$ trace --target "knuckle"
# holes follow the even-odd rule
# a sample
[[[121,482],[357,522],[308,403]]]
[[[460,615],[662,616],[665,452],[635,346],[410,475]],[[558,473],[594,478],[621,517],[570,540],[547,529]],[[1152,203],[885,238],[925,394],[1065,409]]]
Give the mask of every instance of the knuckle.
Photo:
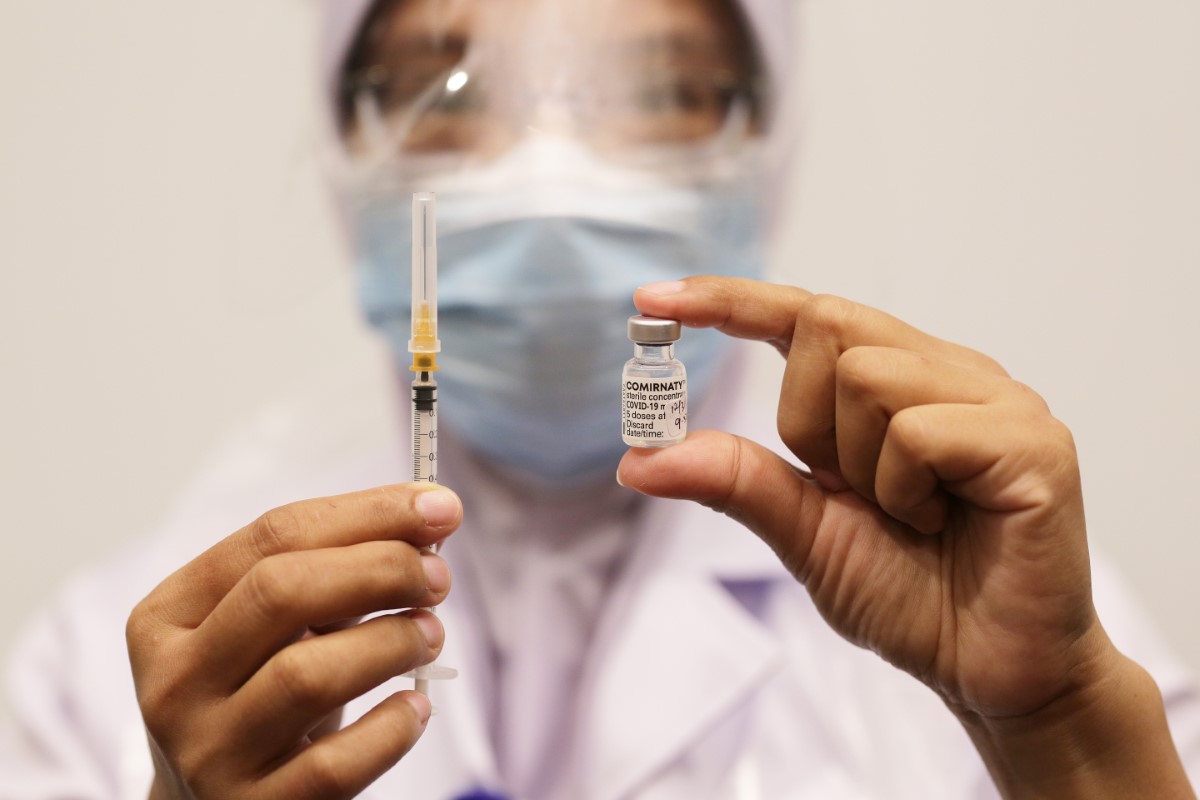
[[[988,371],[1000,376],[1007,377],[1009,374],[1000,362],[993,358],[985,354],[980,353],[978,356],[980,363],[980,368]]]
[[[1020,402],[1027,405],[1038,413],[1049,415],[1050,410],[1047,402],[1038,392],[1026,384],[1016,381],[1010,381],[1010,385],[1014,394]]]
[[[1004,378],[1010,378],[1009,374],[1000,362],[985,353],[960,344],[945,340],[936,340],[940,343],[934,352],[942,359],[976,371],[987,373],[993,376]]]
[[[148,731],[161,738],[168,738],[188,715],[194,704],[196,695],[193,661],[187,649],[173,646],[169,652],[156,653],[153,657],[131,658],[136,700]]]
[[[738,489],[745,475],[745,443],[742,437],[734,434],[725,434],[719,438],[720,457],[714,458],[714,463],[722,465],[705,478],[703,482],[695,487],[691,499],[708,509],[733,517],[737,512],[733,510],[732,504],[736,501]]]
[[[897,512],[901,511],[902,495],[899,487],[893,483],[883,480],[877,480],[874,487],[875,501],[883,511],[891,516],[898,516]]]
[[[1077,450],[1074,435],[1066,424],[1054,417],[1050,417],[1047,424],[1046,438],[1051,442],[1054,450],[1061,456],[1068,456],[1073,459],[1076,457]]]
[[[832,418],[827,418],[811,413],[798,413],[781,403],[777,417],[777,430],[782,441],[796,456],[807,463],[823,466],[827,462],[831,464],[836,461],[836,443],[834,437],[834,424]]]
[[[170,719],[173,715],[169,714],[171,692],[163,686],[159,685],[152,688],[141,688],[138,692],[138,702],[142,717],[147,730],[151,737],[158,741],[168,738],[174,727]]]
[[[806,334],[836,336],[845,328],[853,312],[854,304],[847,300],[833,295],[819,294],[811,297],[802,303],[797,313],[797,332],[803,329]]]
[[[885,368],[885,359],[880,349],[874,347],[861,346],[848,349],[839,356],[835,365],[835,379],[838,393],[851,398],[858,398],[870,395],[877,381],[880,370]]]
[[[378,591],[388,596],[395,607],[414,605],[426,605],[428,597],[437,594],[427,590],[427,580],[424,569],[421,551],[413,546],[401,541],[379,542],[371,570],[372,580],[378,587]]]
[[[304,527],[297,504],[289,504],[269,510],[258,518],[251,527],[252,541],[261,558],[296,549]]]
[[[1060,506],[1068,497],[1076,496],[1080,489],[1079,463],[1073,435],[1067,426],[1057,419],[1048,416],[1033,424],[1023,423],[1019,435],[1023,459],[1022,463],[1028,480],[1024,485],[1027,495],[1035,505],[1051,508]]]
[[[1069,449],[1071,453],[1075,453],[1077,450],[1076,442],[1073,433],[1067,425],[1056,419],[1055,420],[1056,426],[1059,432],[1060,441],[1065,448]]]
[[[324,748],[310,748],[306,755],[308,766],[305,777],[307,795],[323,798],[337,798],[349,796],[352,791],[351,781],[346,769],[345,761]]]
[[[256,563],[244,577],[247,602],[265,618],[272,618],[292,607],[296,587],[302,584],[295,566],[282,557],[276,556]]]
[[[156,626],[154,613],[151,609],[149,597],[136,604],[128,616],[125,626],[125,636],[128,651],[132,659],[148,645],[154,642],[153,630]]]
[[[915,455],[921,451],[923,442],[927,440],[928,436],[927,423],[921,407],[910,407],[901,410],[892,416],[888,426],[887,437],[889,445],[895,448],[899,454],[910,456]]]
[[[299,648],[287,648],[276,654],[273,660],[272,677],[282,696],[292,704],[304,708],[310,708],[320,704],[326,693],[326,685],[318,665]]]
[[[384,529],[394,525],[402,518],[408,510],[410,501],[407,494],[401,494],[391,487],[381,487],[368,494],[365,512],[371,516],[379,528]]]
[[[805,436],[808,426],[805,420],[781,403],[777,413],[777,430],[782,441],[790,447],[794,447]]]
[[[174,751],[177,744],[186,743],[185,731],[190,729],[189,720],[194,710],[193,687],[181,674],[173,675],[155,674],[144,678],[138,682],[137,699],[147,734],[166,751]]]
[[[206,736],[193,736],[190,740],[186,748],[172,754],[175,772],[185,785],[198,789],[206,783],[211,782],[212,778],[221,771],[219,766],[222,754],[216,744],[216,737]]]
[[[421,593],[426,584],[419,549],[400,541],[372,542],[364,552],[370,563],[362,572],[363,588],[372,595],[384,598],[395,607],[401,607]]]
[[[719,506],[723,512],[730,508],[731,501],[737,494],[740,482],[744,480],[747,474],[745,467],[746,463],[745,452],[745,441],[740,437],[736,437],[731,441],[732,451],[732,457],[729,461],[730,466],[727,485],[719,499]]]
[[[383,549],[381,559],[386,575],[398,577],[405,587],[415,585],[424,586],[425,578],[421,562],[420,552],[413,546],[403,542],[389,542],[387,547]]]

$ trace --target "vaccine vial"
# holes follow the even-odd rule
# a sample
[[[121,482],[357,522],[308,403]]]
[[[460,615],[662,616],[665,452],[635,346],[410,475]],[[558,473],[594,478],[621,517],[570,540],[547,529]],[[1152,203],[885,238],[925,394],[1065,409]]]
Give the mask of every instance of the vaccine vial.
[[[634,357],[625,364],[622,376],[622,438],[627,445],[638,447],[664,447],[680,443],[685,439],[687,430],[687,387],[685,366],[674,357],[674,346],[681,336],[681,325],[679,321],[643,316],[629,317],[627,326],[628,338],[634,342]]]

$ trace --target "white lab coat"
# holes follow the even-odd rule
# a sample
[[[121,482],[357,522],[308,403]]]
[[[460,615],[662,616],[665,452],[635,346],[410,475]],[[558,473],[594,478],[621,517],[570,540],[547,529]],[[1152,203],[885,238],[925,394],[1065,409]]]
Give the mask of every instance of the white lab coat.
[[[845,643],[822,622],[804,592],[757,539],[723,516],[689,503],[653,500],[640,519],[636,556],[605,606],[580,692],[574,800],[697,798],[761,798],[973,800],[998,796],[966,735],[930,691],[872,654]],[[201,480],[159,535],[73,580],[53,607],[32,624],[18,645],[9,676],[11,702],[19,725],[0,747],[0,799],[130,800],[145,797],[152,770],[127,664],[123,634],[128,612],[158,581],[216,540],[276,504],[391,482],[405,475],[398,447],[376,447],[373,455],[347,442],[403,440],[399,430],[364,432],[362,418],[342,401],[340,409],[276,410]],[[459,667],[461,679],[433,687],[439,712],[409,756],[366,791],[363,797],[450,800],[476,788],[502,792],[473,676],[481,667],[480,636],[452,596],[441,610],[448,636],[441,662]],[[1102,619],[1117,644],[1154,674],[1163,690],[1177,743],[1195,781],[1200,774],[1200,696],[1191,677],[1160,643],[1109,570],[1097,567],[1095,592]],[[407,681],[399,678],[351,705],[350,720]]]

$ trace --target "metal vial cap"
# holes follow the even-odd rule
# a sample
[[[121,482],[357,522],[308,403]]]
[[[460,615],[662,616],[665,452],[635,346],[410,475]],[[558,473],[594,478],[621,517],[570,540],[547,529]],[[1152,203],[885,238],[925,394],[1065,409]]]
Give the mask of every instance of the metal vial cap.
[[[669,344],[678,341],[681,337],[681,323],[676,320],[665,319],[639,315],[635,315],[629,318],[627,326],[627,335],[630,340],[639,344]]]

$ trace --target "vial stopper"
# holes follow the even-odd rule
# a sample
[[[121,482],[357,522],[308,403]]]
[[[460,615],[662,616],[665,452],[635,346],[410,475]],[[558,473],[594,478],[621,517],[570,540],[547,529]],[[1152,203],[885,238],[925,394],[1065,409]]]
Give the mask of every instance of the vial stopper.
[[[627,335],[630,340],[639,344],[668,344],[678,341],[681,337],[682,327],[680,321],[640,315],[636,315],[629,318],[627,326]]]

